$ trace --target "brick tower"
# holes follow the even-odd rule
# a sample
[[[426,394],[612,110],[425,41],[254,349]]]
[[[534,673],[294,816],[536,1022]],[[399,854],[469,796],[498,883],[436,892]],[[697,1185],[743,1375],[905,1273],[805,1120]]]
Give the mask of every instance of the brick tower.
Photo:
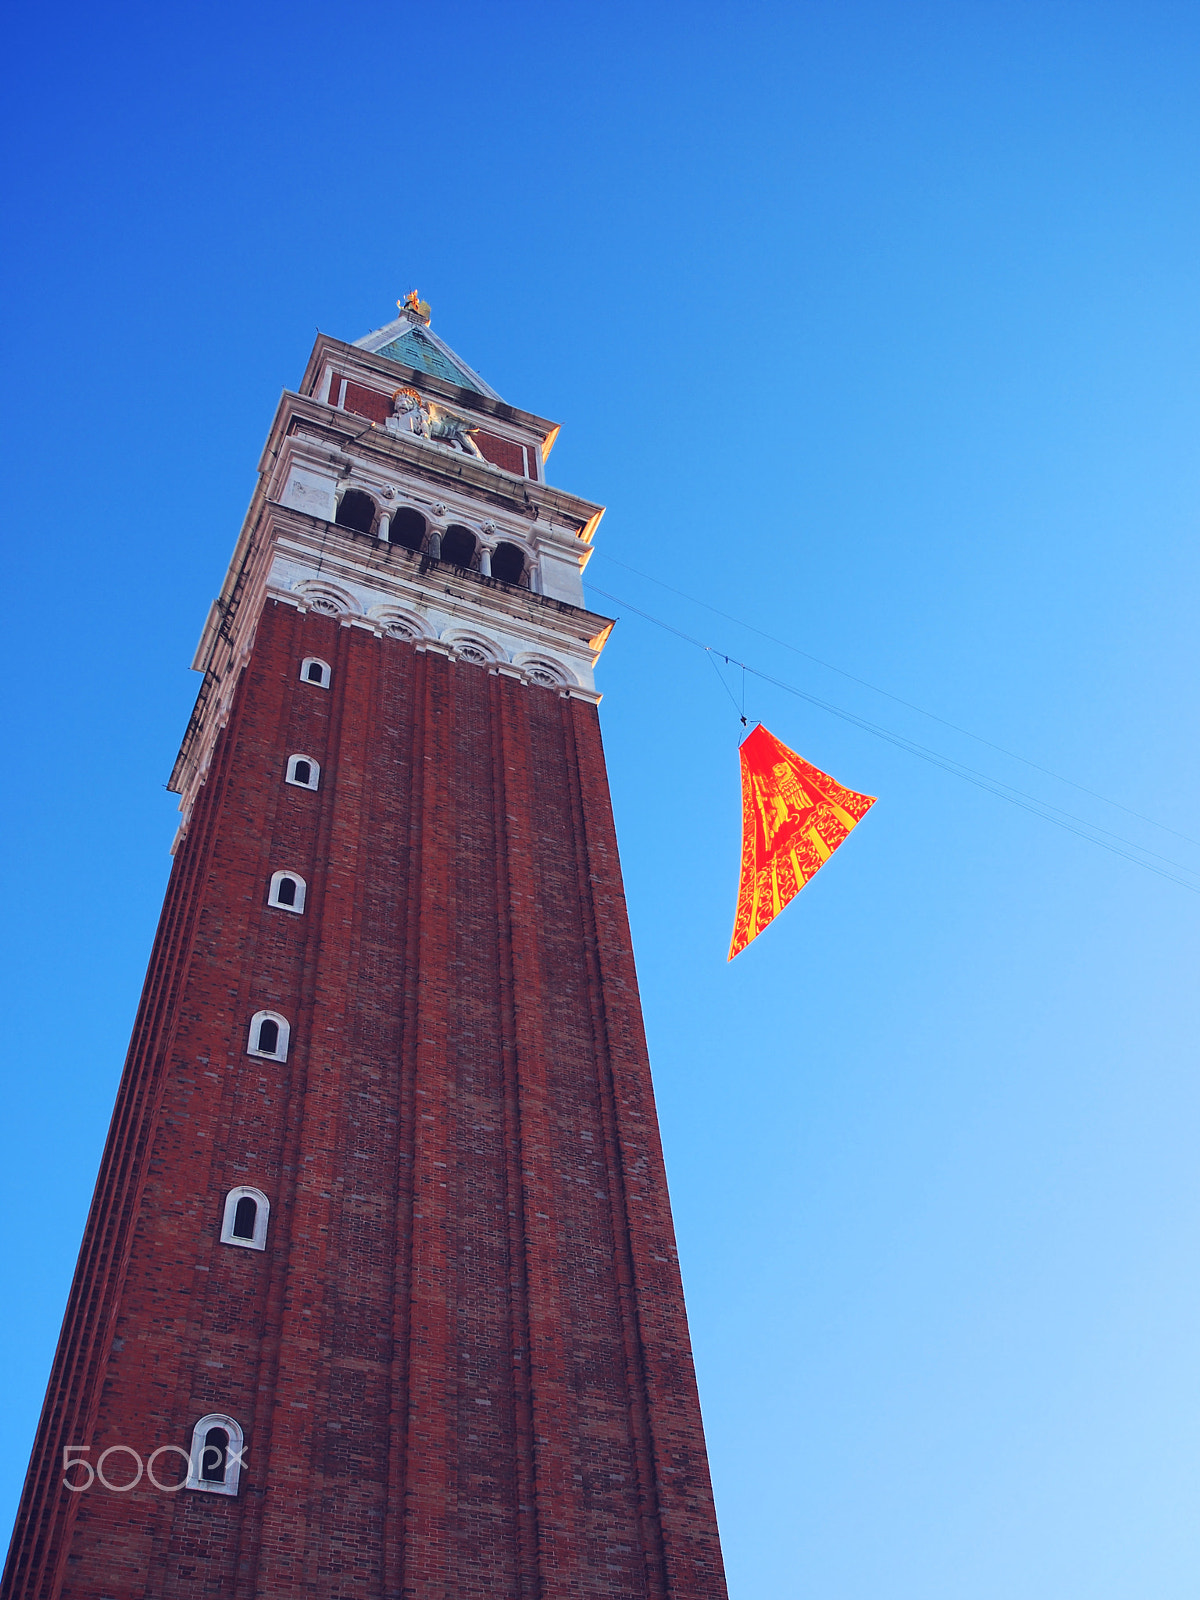
[[[174,864],[2,1584],[9,1600],[300,1600],[720,1600],[725,1590],[597,717],[593,668],[611,624],[584,607],[581,574],[601,509],[544,482],[555,426],[503,402],[429,327],[428,308],[411,295],[394,323],[352,345],[318,336],[300,391],[282,395],[245,523],[193,663],[204,677],[172,781],[183,811]]]

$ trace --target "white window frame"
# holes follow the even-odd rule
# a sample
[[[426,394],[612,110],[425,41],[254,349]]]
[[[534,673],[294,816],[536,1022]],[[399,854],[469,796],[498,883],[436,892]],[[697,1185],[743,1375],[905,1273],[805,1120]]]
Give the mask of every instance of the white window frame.
[[[321,658],[313,657],[307,657],[302,660],[299,674],[301,681],[311,687],[330,688],[332,675],[330,665]],[[322,669],[322,677],[320,683],[308,677],[309,668],[315,665]]]
[[[319,788],[321,765],[313,758],[302,753],[295,753],[288,758],[285,776],[285,783],[315,791]],[[306,762],[310,765],[311,781],[304,783],[295,774],[296,766],[301,762]]]
[[[259,1010],[251,1019],[247,1043],[247,1053],[252,1056],[281,1062],[286,1061],[290,1040],[290,1025],[285,1017],[271,1010]],[[255,1047],[255,1043],[261,1023],[267,1019],[278,1023],[279,1031],[277,1049],[273,1052],[265,1052]]]
[[[304,914],[307,886],[305,879],[297,872],[291,869],[280,869],[273,874],[270,880],[268,895],[268,905],[294,914]],[[290,905],[282,902],[278,899],[279,886],[284,878],[289,878],[295,882],[297,892],[295,903]]]
[[[189,1490],[232,1496],[237,1496],[244,1451],[244,1433],[237,1421],[226,1414],[213,1413],[200,1418],[193,1428],[189,1458],[189,1471],[184,1487]],[[216,1427],[223,1429],[229,1437],[225,1477],[220,1483],[202,1478],[204,1441],[209,1430]]]
[[[269,1222],[270,1204],[266,1195],[258,1189],[246,1185],[231,1189],[225,1199],[220,1240],[224,1244],[261,1251],[265,1250]],[[253,1236],[249,1239],[235,1235],[233,1231],[238,1203],[241,1199],[249,1197],[257,1202],[257,1210]]]

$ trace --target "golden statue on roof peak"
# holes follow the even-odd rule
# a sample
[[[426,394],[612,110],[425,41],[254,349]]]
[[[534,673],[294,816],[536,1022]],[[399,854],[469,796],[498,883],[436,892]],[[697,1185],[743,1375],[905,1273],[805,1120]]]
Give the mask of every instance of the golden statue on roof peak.
[[[428,326],[431,320],[431,310],[428,302],[421,300],[417,291],[413,288],[403,299],[396,302],[401,314],[422,322]]]

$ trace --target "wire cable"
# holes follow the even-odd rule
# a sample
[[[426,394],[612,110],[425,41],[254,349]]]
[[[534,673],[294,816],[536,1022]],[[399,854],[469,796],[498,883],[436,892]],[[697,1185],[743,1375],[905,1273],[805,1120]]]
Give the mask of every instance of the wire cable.
[[[1200,872],[1075,815],[916,742],[740,660],[592,583],[595,593],[712,656],[717,655],[755,677],[841,719],[929,763],[1145,869],[1200,895],[1200,884],[1188,881],[1187,875],[1200,878]]]
[[[595,555],[688,601],[791,652],[983,745],[1042,774],[1191,844],[1200,846],[1200,840],[1130,807],[1026,757],[803,649],[791,642],[733,615],[654,576],[623,562],[603,551],[596,551]]]
[[[736,697],[721,673],[716,661],[716,652],[710,649],[706,649],[707,656],[713,667],[719,681],[734,706],[735,711],[739,711],[738,702]],[[739,713],[743,726],[746,721],[744,714],[744,703]]]

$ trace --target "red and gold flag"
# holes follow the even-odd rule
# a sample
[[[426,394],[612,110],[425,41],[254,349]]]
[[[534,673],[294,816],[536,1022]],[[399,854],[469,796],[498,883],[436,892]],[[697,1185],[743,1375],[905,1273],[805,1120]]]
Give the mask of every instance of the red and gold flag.
[[[740,747],[743,812],[743,848],[738,901],[729,960],[746,947],[793,898],[838,847],[875,802],[875,798],[843,787],[785,746],[760,724],[749,734]]]

